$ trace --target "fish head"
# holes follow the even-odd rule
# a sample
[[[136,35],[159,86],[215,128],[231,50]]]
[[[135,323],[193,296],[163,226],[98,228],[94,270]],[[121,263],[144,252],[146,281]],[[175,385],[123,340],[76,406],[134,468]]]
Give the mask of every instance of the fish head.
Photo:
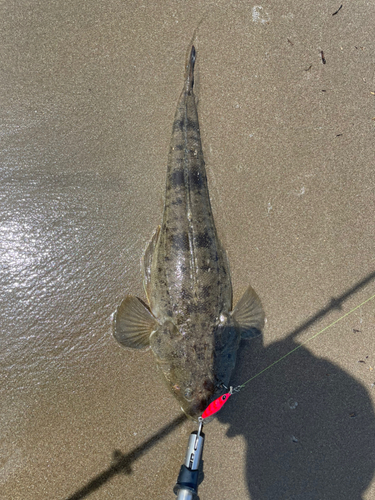
[[[215,386],[212,380],[206,376],[201,380],[193,382],[191,380],[187,383],[181,378],[180,385],[177,383],[173,384],[169,381],[170,389],[180,404],[182,411],[190,418],[197,421],[212,400],[215,392]]]
[[[212,400],[217,388],[214,372],[214,354],[208,345],[198,346],[196,342],[190,340],[186,331],[178,328],[170,321],[165,321],[156,331],[151,334],[150,345],[158,363],[168,387],[180,404],[182,410],[189,417],[195,420],[202,414]]]

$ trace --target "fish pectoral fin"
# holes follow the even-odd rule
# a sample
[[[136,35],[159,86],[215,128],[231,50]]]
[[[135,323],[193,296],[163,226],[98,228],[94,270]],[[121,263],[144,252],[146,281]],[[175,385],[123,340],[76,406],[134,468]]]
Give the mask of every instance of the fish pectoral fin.
[[[140,349],[146,348],[150,345],[149,341],[151,333],[158,327],[158,323],[147,307],[143,303],[141,300],[134,296],[128,295],[123,301],[117,309],[114,317],[113,334],[116,340],[124,347]]]
[[[237,304],[232,313],[232,317],[239,326],[241,331],[241,338],[247,339],[255,337],[259,335],[264,326],[265,314],[260,299],[252,287],[249,286],[242,297]]]
[[[150,300],[150,292],[151,270],[152,260],[158,240],[160,232],[161,226],[159,225],[155,231],[151,239],[146,248],[142,261],[144,273],[144,287],[148,300]]]

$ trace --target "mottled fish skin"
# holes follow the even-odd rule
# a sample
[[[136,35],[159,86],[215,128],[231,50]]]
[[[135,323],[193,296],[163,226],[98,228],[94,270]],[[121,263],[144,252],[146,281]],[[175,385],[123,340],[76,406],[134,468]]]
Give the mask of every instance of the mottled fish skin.
[[[196,48],[192,47],[187,67],[185,84],[179,99],[173,125],[168,161],[164,212],[162,224],[155,233],[144,255],[144,286],[152,314],[151,325],[150,345],[170,389],[179,401],[184,412],[195,420],[207,407],[214,394],[222,384],[227,385],[236,360],[236,355],[241,336],[241,328],[232,312],[232,289],[228,261],[217,235],[211,207],[200,135],[198,116],[193,87],[195,55]],[[257,319],[251,323],[256,329],[263,327],[264,315],[258,298],[251,288],[251,306],[255,311]],[[134,340],[122,340],[121,326],[115,326],[115,336],[124,346],[139,347]],[[244,323],[248,324],[248,298],[244,297],[241,315]],[[124,330],[129,329],[127,315]]]
[[[156,248],[152,259],[150,283],[146,285],[151,310],[159,322],[171,321],[178,329],[173,338],[174,350],[166,338],[162,339],[155,334],[151,339],[151,345],[171,388],[182,404],[185,411],[192,416],[204,411],[217,385],[228,380],[219,377],[215,365],[215,353],[220,345],[218,337],[220,328],[227,318],[232,304],[232,290],[228,262],[217,235],[211,207],[200,135],[198,116],[192,78],[195,54],[193,49],[187,71],[186,83],[179,99],[172,129],[167,172],[164,214]]]

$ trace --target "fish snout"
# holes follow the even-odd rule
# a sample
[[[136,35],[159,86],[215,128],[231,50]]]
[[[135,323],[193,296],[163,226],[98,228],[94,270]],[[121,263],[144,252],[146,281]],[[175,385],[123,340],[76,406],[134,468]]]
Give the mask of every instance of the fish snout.
[[[215,390],[215,387],[212,381],[206,380],[202,384],[195,388],[195,390],[191,387],[187,387],[184,392],[184,393],[179,396],[184,396],[179,400],[182,404],[182,409],[187,416],[196,420],[204,411],[210,403]]]

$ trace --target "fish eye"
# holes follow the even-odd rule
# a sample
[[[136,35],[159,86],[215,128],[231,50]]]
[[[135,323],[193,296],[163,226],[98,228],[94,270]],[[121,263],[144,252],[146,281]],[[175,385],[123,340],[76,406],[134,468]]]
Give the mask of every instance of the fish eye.
[[[187,398],[191,398],[192,394],[192,390],[189,388],[188,387],[185,391],[185,397]]]
[[[226,397],[226,395],[223,395],[222,397],[222,401],[225,401]]]

